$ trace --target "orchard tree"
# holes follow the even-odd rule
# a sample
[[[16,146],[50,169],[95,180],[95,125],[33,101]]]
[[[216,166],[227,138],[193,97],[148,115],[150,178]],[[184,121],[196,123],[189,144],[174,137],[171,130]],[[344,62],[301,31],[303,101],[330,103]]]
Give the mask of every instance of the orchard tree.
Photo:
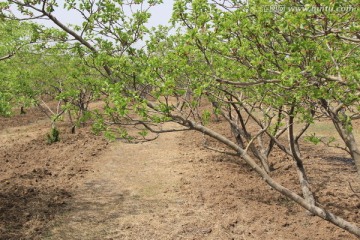
[[[1,34],[0,43],[0,78],[1,82],[0,84],[1,88],[0,97],[0,115],[10,116],[12,105],[15,99],[18,102],[24,101],[23,97],[17,95],[19,88],[27,89],[26,83],[19,80],[20,76],[18,76],[20,67],[19,64],[22,65],[21,61],[14,60],[15,56],[20,56],[16,59],[20,59],[36,40],[36,25],[31,23],[21,23],[17,21],[3,19],[0,23],[0,36]]]
[[[115,91],[120,91],[122,95],[126,95],[125,101],[133,99],[137,91],[142,91],[147,88],[142,84],[138,84],[138,74],[141,67],[137,56],[143,54],[144,50],[133,47],[137,44],[140,44],[148,30],[145,25],[150,16],[149,9],[162,1],[160,0],[138,1],[75,1],[69,0],[62,3],[65,6],[59,6],[58,1],[7,1],[7,4],[2,5],[3,15],[10,19],[26,20],[45,19],[52,21],[55,25],[67,35],[67,41],[71,43],[75,42],[72,46],[72,52],[76,54],[86,66],[106,78],[101,94],[111,99],[110,92]],[[63,7],[73,13],[78,13],[83,20],[83,24],[80,26],[66,24],[55,17],[56,11],[58,7]],[[16,8],[20,12],[16,17],[12,12],[12,8]],[[45,36],[42,32],[40,36]]]
[[[246,5],[238,1],[176,1],[174,9],[173,22],[186,28],[185,39],[178,45],[178,55],[184,58],[183,65],[191,66],[184,72],[193,74],[189,78],[195,80],[193,92],[196,98],[206,98],[212,103],[214,110],[218,112],[229,122],[230,128],[235,138],[235,142],[228,142],[229,139],[222,139],[214,132],[202,127],[206,113],[198,114],[200,100],[189,104],[193,117],[201,123],[197,129],[235,149],[235,145],[243,151],[235,151],[243,157],[251,152],[251,158],[256,159],[267,175],[272,169],[268,164],[268,158],[275,145],[280,149],[293,158],[299,177],[299,182],[303,191],[303,196],[308,207],[316,205],[306,174],[301,155],[300,140],[310,125],[319,119],[330,119],[338,132],[360,173],[359,148],[352,133],[351,120],[359,116],[359,63],[357,59],[359,55],[359,4],[354,1],[320,2],[309,2],[306,6],[299,1],[295,6],[302,11],[292,11],[295,1],[251,1]],[[267,11],[273,8],[273,3],[283,7],[285,12]],[[317,212],[313,209],[309,211],[328,220],[325,213]],[[287,144],[283,144],[280,137],[287,132]],[[325,11],[323,6],[328,6],[335,11]],[[265,175],[258,170],[265,180]],[[319,140],[314,136],[313,141]],[[176,60],[177,67],[180,61]]]
[[[153,95],[158,96],[156,105],[152,103],[147,105],[160,112],[166,113],[169,118],[190,129],[195,129],[228,146],[235,152],[224,151],[232,155],[238,155],[257,171],[269,185],[298,203],[312,213],[352,232],[359,236],[359,228],[329,213],[315,202],[302,160],[301,147],[301,138],[311,125],[320,119],[330,119],[334,124],[359,170],[358,149],[352,133],[351,122],[359,113],[359,67],[357,59],[359,55],[358,42],[359,25],[353,24],[359,22],[357,5],[348,1],[342,3],[351,6],[352,11],[346,12],[303,11],[297,12],[290,11],[295,3],[284,1],[276,3],[287,7],[289,11],[279,12],[265,12],[273,2],[267,1],[257,1],[243,6],[237,1],[214,1],[210,4],[204,0],[197,1],[176,1],[174,8],[173,22],[183,26],[185,34],[176,37],[174,41],[167,37],[160,46],[156,37],[152,47],[151,68],[145,78],[155,79],[154,84],[159,92],[154,91]],[[303,192],[303,199],[271,179],[271,168],[268,159],[275,146],[293,159],[299,178],[299,182]],[[229,139],[205,125],[210,113],[201,107],[204,100],[212,103],[215,113],[222,115],[228,122],[235,139]],[[177,96],[180,101],[175,103],[166,100],[172,96]],[[284,134],[288,141],[284,144]],[[313,136],[312,141],[319,140]],[[298,7],[306,7],[298,3]],[[150,130],[150,125],[144,124]],[[214,149],[221,152],[225,150]],[[192,96],[187,96],[190,91]]]
[[[16,6],[28,18],[45,18],[50,20],[66,33],[70,40],[76,40],[75,48],[78,56],[106,79],[100,89],[105,105],[105,111],[96,114],[96,130],[106,130],[109,124],[118,126],[127,125],[143,126],[142,135],[149,131],[156,133],[195,130],[225,145],[225,149],[216,149],[212,146],[206,145],[210,149],[233,155],[246,162],[269,185],[310,212],[360,237],[360,227],[329,212],[315,201],[302,159],[302,147],[304,135],[311,125],[322,119],[331,120],[359,170],[359,150],[352,132],[351,121],[359,116],[359,5],[356,0],[340,1],[308,1],[305,6],[303,1],[281,1],[259,0],[249,2],[226,0],[219,1],[195,0],[175,0],[172,21],[173,27],[179,27],[172,36],[166,27],[161,27],[151,33],[145,49],[138,48],[134,45],[149,32],[145,25],[149,17],[149,8],[162,1],[65,1],[65,9],[78,11],[84,19],[82,26],[71,27],[55,17],[57,1],[39,1],[8,1],[12,6]],[[302,196],[290,190],[272,178],[271,152],[277,147],[291,158],[298,173]],[[226,120],[232,137],[217,131],[207,124],[212,114],[220,116]],[[178,123],[180,127],[166,130],[161,123],[170,121]],[[269,11],[275,3],[287,11]],[[308,139],[315,142],[322,140],[314,135]],[[126,137],[122,129],[119,134]],[[329,6],[333,11],[326,10]]]
[[[104,84],[103,77],[100,73],[91,67],[89,67],[88,58],[78,56],[78,46],[66,42],[67,38],[63,31],[58,31],[55,29],[46,29],[42,26],[34,23],[21,22],[14,20],[5,20],[1,24],[2,37],[1,42],[2,57],[6,55],[0,62],[1,76],[0,111],[1,115],[8,116],[12,114],[12,109],[19,107],[24,115],[26,107],[37,106],[46,114],[51,122],[53,132],[56,128],[56,122],[64,117],[66,112],[72,124],[73,132],[76,126],[83,125],[89,117],[88,107],[91,102],[98,100],[100,89]],[[57,101],[56,106],[51,106],[47,103],[50,101]]]

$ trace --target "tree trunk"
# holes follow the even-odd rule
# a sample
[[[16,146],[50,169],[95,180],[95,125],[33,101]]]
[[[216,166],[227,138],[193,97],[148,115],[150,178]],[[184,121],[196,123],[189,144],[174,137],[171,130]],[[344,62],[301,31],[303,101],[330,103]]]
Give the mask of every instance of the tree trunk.
[[[20,110],[20,114],[23,114],[21,115],[26,114],[24,107],[25,106],[21,106]]]
[[[354,160],[358,175],[358,185],[360,182],[360,150],[353,134],[348,128],[347,130],[347,125],[351,124],[352,123],[347,123],[346,121],[341,119],[347,119],[347,115],[340,109],[332,109],[328,104],[326,100],[322,99],[321,101],[323,106],[328,113],[338,133],[347,147],[352,158]]]
[[[352,159],[354,160],[356,169],[357,171],[357,177],[356,181],[351,184],[351,188],[353,188],[355,192],[360,192],[360,150],[358,146],[354,136],[353,133],[348,130],[341,122],[337,122],[333,120],[333,122],[339,134],[343,140],[345,144],[348,149]]]
[[[297,145],[295,140],[293,127],[294,121],[294,112],[295,108],[293,104],[290,110],[289,115],[289,125],[288,129],[289,137],[290,148],[294,161],[295,161],[296,169],[299,179],[301,190],[302,188],[303,195],[305,199],[308,203],[310,205],[315,205],[315,199],[310,189],[310,185],[306,174],[302,159],[301,159],[300,155],[300,151]]]
[[[351,156],[355,163],[359,177],[360,177],[360,150],[358,146],[354,136],[352,132],[350,132],[342,125],[340,125],[339,128],[340,132],[339,133],[343,140],[346,146],[349,150]]]

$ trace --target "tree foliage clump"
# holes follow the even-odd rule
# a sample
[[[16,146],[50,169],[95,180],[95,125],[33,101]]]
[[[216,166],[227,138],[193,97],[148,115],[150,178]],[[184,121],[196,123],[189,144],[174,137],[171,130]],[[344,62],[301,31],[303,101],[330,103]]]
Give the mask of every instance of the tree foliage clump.
[[[47,135],[47,140],[48,144],[52,144],[60,141],[60,134],[59,130],[55,127],[51,128],[50,134],[49,132]]]

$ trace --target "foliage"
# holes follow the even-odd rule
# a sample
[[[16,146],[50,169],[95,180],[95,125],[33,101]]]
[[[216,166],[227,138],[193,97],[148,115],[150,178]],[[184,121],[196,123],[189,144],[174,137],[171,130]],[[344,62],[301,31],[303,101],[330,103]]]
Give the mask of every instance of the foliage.
[[[52,144],[60,141],[60,134],[59,130],[55,127],[51,128],[50,134],[49,132],[47,135],[47,140],[48,144]]]
[[[33,25],[31,24],[23,23],[21,24],[15,21],[9,21],[8,20],[0,22],[0,33],[1,37],[0,52],[0,80],[1,78],[0,86],[1,90],[0,97],[0,115],[5,116],[11,116],[12,102],[18,92],[20,86],[23,82],[18,81],[19,76],[17,76],[17,71],[13,68],[16,68],[11,61],[14,56],[24,49],[28,47],[32,40],[33,30]],[[26,87],[24,85],[20,87]],[[17,99],[20,100],[21,97]]]

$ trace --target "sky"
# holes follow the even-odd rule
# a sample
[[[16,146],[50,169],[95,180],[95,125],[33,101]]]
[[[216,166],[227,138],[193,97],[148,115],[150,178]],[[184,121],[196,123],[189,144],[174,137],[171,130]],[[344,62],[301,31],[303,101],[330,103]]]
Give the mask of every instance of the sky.
[[[149,20],[148,26],[150,27],[157,26],[161,24],[165,24],[170,20],[172,11],[172,7],[174,0],[164,0],[162,4],[152,7],[150,11],[151,15],[151,17]],[[52,13],[62,22],[68,24],[73,24],[80,25],[82,22],[81,16],[75,11],[69,11],[65,10],[60,7],[54,9],[56,10]],[[50,27],[54,27],[55,25],[50,21],[44,20],[40,20],[36,22],[39,22],[44,25]],[[63,0],[58,0],[59,6],[63,6]]]

